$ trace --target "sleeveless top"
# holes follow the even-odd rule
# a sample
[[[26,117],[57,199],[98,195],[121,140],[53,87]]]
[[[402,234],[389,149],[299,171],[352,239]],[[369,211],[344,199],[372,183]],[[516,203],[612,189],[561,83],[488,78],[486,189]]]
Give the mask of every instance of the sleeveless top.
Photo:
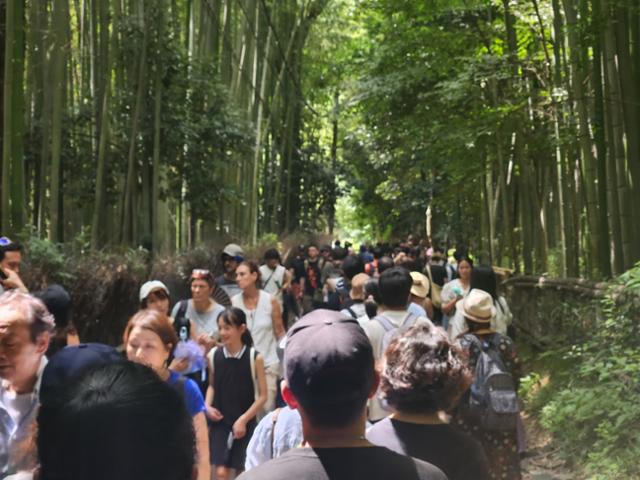
[[[272,316],[272,296],[267,292],[260,290],[257,306],[254,310],[250,310],[245,306],[242,293],[235,296],[231,299],[232,305],[243,310],[247,318],[247,326],[253,338],[255,349],[264,356],[265,367],[272,365],[277,364],[279,360],[276,352],[277,343],[273,329]]]
[[[174,328],[177,328],[176,333],[180,336],[180,328],[186,324],[181,320],[177,318],[182,302],[187,302],[187,306],[185,314],[186,318],[192,321],[196,336],[204,333],[215,338],[218,336],[218,328],[217,319],[220,314],[225,308],[221,305],[216,303],[213,309],[209,311],[200,313],[194,308],[192,299],[184,300],[176,303],[170,315],[174,318]]]
[[[240,358],[228,357],[224,354],[224,348],[217,348],[213,358],[214,368],[213,381],[214,395],[213,406],[221,412],[224,416],[221,422],[231,428],[235,421],[249,409],[254,402],[255,398],[254,385],[251,372],[250,355],[252,350],[246,347]]]

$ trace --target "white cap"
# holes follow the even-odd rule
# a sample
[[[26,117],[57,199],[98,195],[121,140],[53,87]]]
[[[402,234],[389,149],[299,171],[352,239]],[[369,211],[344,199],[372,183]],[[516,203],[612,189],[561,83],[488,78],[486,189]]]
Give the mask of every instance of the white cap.
[[[225,255],[236,258],[239,257],[243,258],[244,257],[244,253],[242,248],[238,245],[233,243],[226,245],[222,253]]]
[[[153,291],[162,290],[169,296],[169,291],[165,284],[158,280],[151,280],[153,281],[148,281],[143,284],[140,289],[139,294],[139,298],[141,302],[147,298],[149,294],[153,292]]]

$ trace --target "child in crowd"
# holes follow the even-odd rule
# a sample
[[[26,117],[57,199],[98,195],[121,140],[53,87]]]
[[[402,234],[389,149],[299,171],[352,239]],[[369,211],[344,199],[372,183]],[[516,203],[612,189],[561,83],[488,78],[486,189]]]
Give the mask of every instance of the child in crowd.
[[[217,480],[224,480],[230,477],[232,469],[239,473],[244,469],[246,449],[256,425],[256,415],[262,410],[267,398],[266,376],[263,357],[254,350],[251,334],[248,329],[245,312],[238,308],[230,308],[219,314],[218,325],[222,346],[214,348],[209,354],[210,384],[207,394],[208,416],[212,422],[210,430],[211,462],[215,467]]]

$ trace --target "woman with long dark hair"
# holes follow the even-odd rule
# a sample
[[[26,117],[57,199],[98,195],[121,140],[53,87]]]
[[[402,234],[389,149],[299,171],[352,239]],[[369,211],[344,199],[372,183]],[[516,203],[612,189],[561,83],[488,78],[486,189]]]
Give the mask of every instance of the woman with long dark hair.
[[[507,334],[508,327],[511,325],[513,317],[505,297],[498,294],[497,287],[497,277],[493,269],[489,266],[480,265],[474,268],[471,272],[470,288],[481,290],[491,295],[495,309],[495,313],[491,319],[490,328],[494,331],[503,335]],[[460,335],[468,330],[468,325],[462,312],[457,310],[450,322],[449,329],[450,338],[454,340]]]
[[[462,257],[458,262],[457,273],[458,271],[458,278],[452,280],[445,284],[441,293],[441,307],[443,315],[442,327],[448,331],[449,321],[456,313],[457,303],[467,295],[470,289],[471,274],[473,269],[473,260],[468,257]]]

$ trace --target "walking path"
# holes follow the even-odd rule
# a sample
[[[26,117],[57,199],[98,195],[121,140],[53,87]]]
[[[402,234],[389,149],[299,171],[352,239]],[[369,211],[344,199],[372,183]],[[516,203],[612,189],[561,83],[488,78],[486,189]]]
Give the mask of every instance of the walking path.
[[[557,448],[553,444],[552,439],[549,434],[544,432],[537,423],[536,419],[525,412],[523,415],[527,434],[528,446],[528,452],[526,457],[522,462],[523,480],[570,480],[576,478],[566,467],[564,461],[559,457]]]

